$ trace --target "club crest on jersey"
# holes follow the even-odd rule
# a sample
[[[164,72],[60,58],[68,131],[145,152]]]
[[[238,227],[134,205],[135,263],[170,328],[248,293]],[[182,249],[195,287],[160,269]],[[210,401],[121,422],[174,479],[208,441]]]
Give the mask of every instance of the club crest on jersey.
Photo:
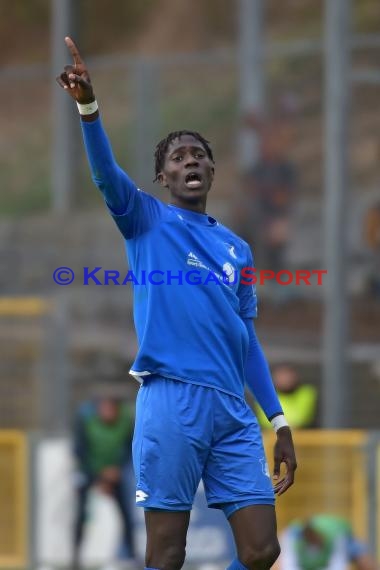
[[[235,270],[234,266],[231,263],[227,262],[223,264],[223,274],[228,282],[231,284],[235,284]]]

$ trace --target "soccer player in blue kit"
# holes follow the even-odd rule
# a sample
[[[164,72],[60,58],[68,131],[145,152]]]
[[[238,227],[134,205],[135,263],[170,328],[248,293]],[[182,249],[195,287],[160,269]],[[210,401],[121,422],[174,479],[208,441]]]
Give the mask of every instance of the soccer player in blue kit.
[[[89,74],[76,46],[70,38],[65,38],[74,62],[66,67],[56,80],[78,104],[85,145],[94,181],[103,193],[107,206],[125,240],[130,267],[137,280],[144,270],[152,279],[134,286],[134,318],[139,347],[131,373],[142,383],[137,397],[133,457],[136,480],[136,505],[144,507],[147,536],[145,567],[161,570],[179,570],[184,563],[186,538],[193,501],[199,482],[203,479],[208,505],[222,510],[230,523],[236,544],[237,556],[229,565],[230,570],[268,570],[279,555],[274,502],[275,493],[282,494],[293,483],[296,462],[291,433],[274,389],[268,365],[256,335],[252,319],[257,316],[256,297],[253,287],[239,282],[207,281],[208,274],[219,276],[254,266],[249,245],[206,213],[206,201],[214,176],[214,158],[208,142],[195,131],[178,131],[170,134],[155,148],[156,178],[169,192],[169,205],[140,190],[116,162],[102,126]],[[274,452],[274,487],[271,482],[257,420],[243,397],[246,383],[272,423],[277,435]],[[286,463],[286,473],[280,477],[280,463]]]

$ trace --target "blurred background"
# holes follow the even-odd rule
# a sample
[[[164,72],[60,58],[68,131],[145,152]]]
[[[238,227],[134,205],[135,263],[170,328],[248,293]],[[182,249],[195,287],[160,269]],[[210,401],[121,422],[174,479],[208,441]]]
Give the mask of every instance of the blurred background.
[[[0,4],[1,55],[0,66],[1,159],[0,246],[0,568],[71,565],[78,459],[72,452],[76,418],[84,403],[109,398],[133,404],[137,385],[127,373],[137,348],[132,319],[132,294],[130,286],[82,285],[83,267],[127,271],[123,242],[89,176],[76,108],[54,81],[70,58],[63,40],[66,34],[74,38],[89,68],[105,126],[118,161],[143,188],[166,201],[165,193],[154,183],[153,156],[155,144],[170,131],[184,128],[200,131],[212,144],[216,161],[216,175],[207,210],[246,239],[254,249],[256,267],[276,270],[328,270],[319,286],[315,275],[310,284],[283,286],[271,280],[258,287],[259,307],[258,333],[273,370],[276,385],[292,415],[299,462],[296,486],[278,501],[280,531],[294,519],[324,512],[344,516],[380,562],[380,428],[380,111],[380,3],[376,0],[282,0],[192,0],[107,0],[2,0]],[[86,512],[83,564],[94,566],[114,561],[122,522],[111,496],[95,485]],[[231,554],[227,528],[217,513],[206,513],[200,491],[189,548],[189,564],[222,564]],[[125,558],[138,558],[145,548],[142,518],[133,513],[136,553]],[[72,267],[77,279],[68,286],[58,286],[51,275],[60,266]],[[127,503],[134,488],[126,459],[124,483]],[[273,435],[265,433],[270,454]]]

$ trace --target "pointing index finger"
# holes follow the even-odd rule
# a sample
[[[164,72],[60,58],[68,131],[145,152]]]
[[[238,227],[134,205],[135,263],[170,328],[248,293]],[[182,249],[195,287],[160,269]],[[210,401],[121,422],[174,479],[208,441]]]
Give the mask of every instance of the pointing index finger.
[[[73,58],[74,62],[76,65],[83,64],[83,61],[79,53],[78,49],[73,41],[70,37],[65,37],[65,42]]]

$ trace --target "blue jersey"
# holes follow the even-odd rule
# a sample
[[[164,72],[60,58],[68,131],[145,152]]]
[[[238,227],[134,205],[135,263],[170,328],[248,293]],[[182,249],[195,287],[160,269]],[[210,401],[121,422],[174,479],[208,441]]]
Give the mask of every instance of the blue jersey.
[[[117,165],[100,121],[98,121],[82,123],[85,143],[94,181],[103,193],[107,204],[125,240],[131,273],[131,282],[134,288],[134,317],[139,347],[131,372],[140,379],[150,373],[218,389],[240,397],[244,395],[245,371],[249,341],[249,331],[246,324],[257,312],[255,288],[240,281],[241,268],[254,266],[249,245],[210,216],[164,204],[154,197],[139,190],[125,172]],[[265,379],[256,383],[260,386],[269,387],[270,414],[279,407],[268,370],[264,370]]]
[[[254,266],[248,245],[220,223],[206,214],[201,214],[162,203],[150,195],[136,190],[132,205],[124,216],[113,216],[125,238],[134,291],[134,320],[139,343],[139,348],[131,373],[140,377],[152,373],[220,389],[243,397],[244,389],[244,368],[247,356],[248,334],[242,318],[256,317],[256,297],[251,286],[241,284],[239,276],[242,268]]]

